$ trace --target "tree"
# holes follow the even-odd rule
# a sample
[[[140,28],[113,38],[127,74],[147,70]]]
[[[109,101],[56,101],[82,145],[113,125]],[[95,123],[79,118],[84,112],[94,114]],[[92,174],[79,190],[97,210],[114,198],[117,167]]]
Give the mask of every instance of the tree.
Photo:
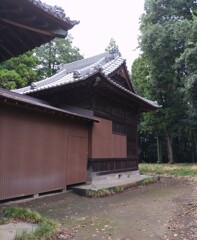
[[[72,38],[70,35],[65,39],[63,39],[57,38],[48,43],[43,45],[40,47],[35,49],[34,54],[39,60],[41,62],[39,72],[42,78],[48,77],[56,73],[59,65],[63,63],[69,63],[78,60],[82,59],[83,57],[80,53],[80,52],[79,48],[75,47],[72,46]]]
[[[113,48],[118,48],[118,46],[114,38],[111,38],[109,44],[105,50],[106,51],[107,51]]]
[[[35,81],[39,80],[41,78],[39,78],[37,70],[35,69],[36,67],[39,63],[38,59],[34,56],[32,56],[32,51],[30,51],[18,57],[12,58],[0,64],[0,87],[7,89],[11,89],[23,87],[30,84]]]
[[[141,19],[141,27],[140,25],[141,35],[139,43],[149,65],[150,71],[150,89],[149,93],[152,99],[155,99],[163,106],[159,113],[160,122],[157,121],[157,116],[153,117],[151,121],[159,127],[165,134],[167,142],[168,154],[169,163],[174,163],[174,148],[173,144],[175,139],[181,138],[183,134],[182,132],[184,128],[181,120],[185,117],[185,106],[183,100],[184,94],[181,90],[185,84],[181,81],[181,77],[176,68],[176,61],[185,50],[188,42],[188,32],[191,32],[193,17],[193,12],[196,8],[196,1],[192,0],[146,0],[145,5],[145,12]]]
[[[140,140],[141,152],[141,156],[143,157],[143,161],[151,162],[152,161],[161,163],[163,161],[162,152],[162,148],[163,142],[162,140],[163,136],[163,132],[159,123],[161,123],[159,110],[155,112],[145,113],[141,115],[141,121],[139,127]],[[143,53],[142,55],[137,58],[133,63],[131,72],[132,76],[132,80],[134,84],[138,94],[148,99],[152,98],[153,94],[154,94],[150,79],[151,70],[146,57]],[[157,153],[154,149],[154,146],[157,146]],[[156,155],[158,160],[152,160],[156,158]],[[152,150],[152,154],[150,153]],[[146,153],[149,152],[149,154]]]
[[[188,41],[187,46],[185,50],[176,61],[176,66],[177,70],[181,76],[181,80],[183,81],[184,85],[183,91],[185,95],[185,103],[187,107],[187,119],[185,119],[185,122],[189,128],[189,134],[192,146],[193,155],[192,153],[192,155],[193,161],[197,161],[197,19],[196,14],[197,13],[193,12],[193,18],[191,30],[188,34]]]
[[[73,37],[69,36],[65,39],[56,39],[35,49],[15,58],[12,58],[0,64],[0,87],[10,89],[20,88],[31,84],[31,83],[50,76],[56,73],[59,64],[63,63],[67,63],[78,60],[84,57],[79,53],[79,49],[72,46],[72,38]]]

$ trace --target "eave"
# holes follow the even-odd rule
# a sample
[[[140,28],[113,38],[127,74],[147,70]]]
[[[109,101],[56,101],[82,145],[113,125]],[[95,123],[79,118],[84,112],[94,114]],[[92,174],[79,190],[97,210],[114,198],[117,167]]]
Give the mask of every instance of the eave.
[[[67,111],[63,109],[57,108],[47,104],[40,100],[29,96],[23,95],[16,93],[14,93],[8,90],[2,89],[0,87],[0,102],[4,103],[5,104],[15,105],[30,109],[55,115],[68,118],[81,120],[89,122],[99,122],[96,118],[92,117],[87,117],[83,115],[78,114],[73,112]]]
[[[43,44],[48,42],[56,37],[66,37],[69,30],[79,23],[78,21],[72,21],[67,17],[62,9],[57,7],[53,7],[43,3],[37,0],[19,0],[15,1],[11,0],[0,0],[0,51],[1,53],[0,58],[0,62],[4,61],[8,59],[19,55]]]

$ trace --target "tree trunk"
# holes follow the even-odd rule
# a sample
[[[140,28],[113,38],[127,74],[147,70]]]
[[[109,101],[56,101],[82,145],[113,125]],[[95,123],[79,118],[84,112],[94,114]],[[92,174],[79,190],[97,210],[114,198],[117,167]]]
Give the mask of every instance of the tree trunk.
[[[168,162],[171,164],[175,163],[174,162],[173,149],[172,136],[171,135],[167,133],[167,142],[168,156]]]
[[[197,137],[195,135],[194,138],[194,150],[195,148],[194,154],[194,158],[196,162],[197,160]]]
[[[157,161],[158,163],[162,163],[162,154],[161,141],[158,135],[157,137]]]

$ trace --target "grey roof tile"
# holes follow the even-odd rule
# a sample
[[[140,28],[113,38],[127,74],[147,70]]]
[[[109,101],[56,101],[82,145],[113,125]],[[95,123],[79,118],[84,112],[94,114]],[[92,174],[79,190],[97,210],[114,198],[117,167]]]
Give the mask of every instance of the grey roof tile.
[[[70,18],[68,17],[66,17],[66,15],[64,11],[61,7],[54,5],[56,6],[51,6],[39,0],[26,0],[32,3],[34,5],[35,5],[41,9],[47,12],[48,13],[52,14],[53,16],[70,24],[73,26],[79,23],[79,21],[74,20],[70,20]]]
[[[35,83],[34,82],[34,86],[29,86],[19,89],[13,91],[19,93],[23,94],[27,94],[33,92],[42,91],[40,90],[51,88],[69,83],[73,82],[88,76],[95,72],[102,69],[103,72],[107,75],[111,73],[117,69],[123,62],[124,60],[120,57],[120,53],[119,52],[113,53],[113,56],[109,51],[105,51],[107,52],[92,57],[80,60],[70,63],[61,65],[61,67],[60,71],[53,76]],[[76,72],[78,73],[78,77],[77,78],[75,74]]]

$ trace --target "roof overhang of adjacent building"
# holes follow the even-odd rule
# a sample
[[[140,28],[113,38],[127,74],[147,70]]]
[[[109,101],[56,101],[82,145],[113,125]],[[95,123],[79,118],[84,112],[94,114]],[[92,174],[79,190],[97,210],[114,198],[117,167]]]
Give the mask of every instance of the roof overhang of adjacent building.
[[[0,0],[0,5],[0,62],[4,61],[10,58],[21,54],[50,41],[51,40],[56,37],[66,37],[69,30],[79,23],[78,21],[71,21],[65,14],[63,9],[57,6],[53,7],[41,2],[40,0],[19,0],[15,1],[11,0]]]
[[[54,107],[50,105],[49,105],[43,101],[29,96],[16,93],[12,92],[8,90],[2,89],[0,87],[0,102],[2,102],[5,104],[15,105],[20,106],[26,108],[33,109],[38,111],[45,112],[68,118],[83,120],[90,122],[99,122],[99,120],[93,117],[88,116],[81,114],[80,114],[62,109]]]

